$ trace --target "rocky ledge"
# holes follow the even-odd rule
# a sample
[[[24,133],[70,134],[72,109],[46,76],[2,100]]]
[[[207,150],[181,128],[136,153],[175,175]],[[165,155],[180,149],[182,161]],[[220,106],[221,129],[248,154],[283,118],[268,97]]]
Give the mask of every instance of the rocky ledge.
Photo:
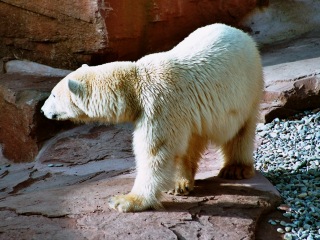
[[[131,149],[131,139],[132,129],[131,125],[105,126],[92,124],[75,128],[58,135],[44,146],[35,162],[27,164],[2,165],[0,172],[0,215],[3,220],[0,224],[0,239],[83,239],[236,239],[254,239],[261,215],[269,212],[275,208],[281,201],[279,194],[267,180],[258,172],[254,179],[238,181],[229,181],[215,177],[220,167],[219,155],[213,148],[209,148],[203,158],[199,171],[194,192],[188,197],[181,196],[164,195],[163,201],[164,209],[137,213],[119,213],[108,208],[107,199],[112,195],[129,192],[133,184],[135,175],[134,166],[134,159]]]

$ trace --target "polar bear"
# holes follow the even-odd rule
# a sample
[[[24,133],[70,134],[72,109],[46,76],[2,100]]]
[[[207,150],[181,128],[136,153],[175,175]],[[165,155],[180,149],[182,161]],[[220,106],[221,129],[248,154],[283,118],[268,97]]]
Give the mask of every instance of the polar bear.
[[[121,212],[138,211],[161,207],[160,198],[162,190],[173,189],[174,194],[187,195],[194,187],[194,179],[198,166],[198,162],[208,143],[212,143],[221,148],[225,164],[218,175],[223,178],[238,179],[250,178],[254,175],[253,156],[254,137],[260,100],[262,96],[264,83],[260,56],[255,43],[250,36],[238,29],[222,24],[214,24],[197,29],[170,51],[147,55],[135,62],[116,62],[90,67],[86,65],[69,74],[55,86],[42,108],[43,112],[48,119],[63,120],[69,119],[79,122],[99,121],[112,123],[127,122],[134,122],[133,147],[136,160],[137,174],[132,190],[129,194],[115,196],[109,199],[109,206]]]

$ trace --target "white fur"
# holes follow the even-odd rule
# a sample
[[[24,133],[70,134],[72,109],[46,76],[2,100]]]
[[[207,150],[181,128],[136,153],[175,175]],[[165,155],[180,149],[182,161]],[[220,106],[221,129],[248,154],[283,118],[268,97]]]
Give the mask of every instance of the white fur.
[[[121,122],[130,121],[135,123],[133,146],[137,164],[137,177],[130,196],[119,196],[112,199],[110,205],[121,211],[136,211],[158,206],[160,191],[180,180],[173,177],[176,168],[175,159],[185,159],[191,140],[195,135],[205,143],[207,139],[220,146],[228,147],[229,142],[235,141],[235,150],[226,150],[225,163],[229,164],[249,166],[253,165],[252,160],[253,137],[259,103],[263,87],[263,80],[261,63],[259,53],[253,40],[246,34],[241,31],[222,24],[214,24],[196,30],[170,51],[148,55],[135,62],[115,62],[93,67],[84,66],[64,78],[53,90],[51,95],[41,109],[48,118],[65,119],[72,119],[76,121],[84,121]],[[68,86],[69,80],[73,80],[73,86],[79,86],[80,91],[69,91]],[[179,177],[188,179],[193,183],[193,177],[188,177],[181,173]],[[243,136],[244,142],[235,137],[240,131]],[[237,159],[232,160],[237,153]]]

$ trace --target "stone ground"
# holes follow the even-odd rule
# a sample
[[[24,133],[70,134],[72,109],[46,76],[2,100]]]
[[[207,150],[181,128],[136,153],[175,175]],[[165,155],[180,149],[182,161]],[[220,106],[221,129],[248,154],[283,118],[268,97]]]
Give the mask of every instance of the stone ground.
[[[45,146],[34,163],[26,164],[15,164],[1,169],[0,175],[2,179],[0,186],[1,191],[0,212],[1,218],[5,220],[0,223],[0,239],[20,239],[22,235],[27,239],[181,239],[241,239],[253,239],[260,216],[275,208],[280,202],[279,196],[270,183],[258,173],[254,179],[243,181],[227,181],[214,177],[218,172],[220,165],[215,149],[211,148],[205,154],[197,176],[196,189],[190,197],[180,197],[168,195],[163,196],[164,209],[139,213],[119,213],[108,208],[107,199],[114,194],[130,192],[134,179],[134,158],[130,147],[132,128],[128,125],[107,126],[91,125],[85,125],[63,133]]]
[[[220,168],[219,153],[211,146],[202,158],[194,192],[188,197],[180,197],[164,194],[163,203],[164,209],[139,213],[119,213],[108,208],[107,199],[114,194],[129,192],[134,180],[134,159],[131,147],[132,125],[102,125],[92,124],[77,127],[59,134],[45,144],[33,163],[13,164],[0,156],[0,239],[6,240],[15,239],[154,239],[247,239],[273,240],[281,239],[282,235],[276,232],[276,228],[267,223],[269,218],[282,220],[282,213],[276,209],[282,201],[279,194],[271,184],[258,171],[255,177],[249,180],[229,181],[215,177]],[[284,82],[319,73],[320,51],[319,42],[312,38],[308,38],[282,45],[278,48],[266,49],[263,53],[266,74],[269,80]],[[273,80],[276,70],[279,75]],[[305,74],[306,65],[310,67]],[[291,65],[290,61],[299,61]]]

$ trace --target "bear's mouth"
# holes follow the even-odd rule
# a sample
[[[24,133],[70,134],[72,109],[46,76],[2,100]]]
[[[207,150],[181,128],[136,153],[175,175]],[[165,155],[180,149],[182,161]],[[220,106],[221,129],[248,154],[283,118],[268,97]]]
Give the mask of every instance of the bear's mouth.
[[[56,114],[52,114],[51,117],[52,120],[66,120],[70,118],[68,115],[68,114],[63,112],[63,113]]]
[[[68,118],[66,113],[58,113],[60,114],[54,113],[49,113],[47,114],[45,113],[42,111],[42,114],[43,112],[46,118],[47,117],[48,119],[55,120],[67,120]]]

